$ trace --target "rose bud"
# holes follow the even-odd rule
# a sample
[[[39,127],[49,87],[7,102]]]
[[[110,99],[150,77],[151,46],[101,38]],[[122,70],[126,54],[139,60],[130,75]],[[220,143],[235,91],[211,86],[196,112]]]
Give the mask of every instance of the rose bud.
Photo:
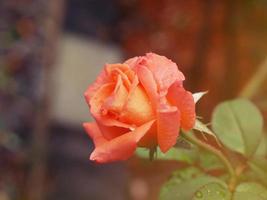
[[[85,93],[85,98],[90,108],[90,111],[96,122],[83,123],[85,129],[94,142],[95,148],[89,159],[101,163],[110,162],[120,160],[125,160],[132,156],[137,147],[145,147],[150,149],[154,149],[158,146],[163,153],[167,152],[170,148],[176,144],[180,129],[189,130],[194,126],[196,116],[195,111],[195,105],[192,94],[184,89],[183,84],[185,78],[182,72],[178,70],[177,65],[173,62],[165,57],[153,53],[149,53],[144,56],[132,58],[121,64],[107,64],[94,83],[89,86]]]

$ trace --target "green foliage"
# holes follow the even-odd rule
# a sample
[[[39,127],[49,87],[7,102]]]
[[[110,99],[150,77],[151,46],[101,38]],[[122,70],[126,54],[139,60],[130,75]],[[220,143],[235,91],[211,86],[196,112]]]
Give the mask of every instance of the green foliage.
[[[223,185],[225,185],[221,180],[214,177],[203,174],[201,171],[196,168],[192,167],[190,167],[183,170],[175,171],[173,175],[168,182],[165,183],[161,189],[160,193],[159,200],[188,200],[194,197],[195,194],[200,188],[209,183],[217,183]]]
[[[207,171],[219,169],[223,169],[224,167],[220,160],[217,157],[210,153],[195,146],[191,146],[191,148],[189,149],[185,149],[180,147],[182,145],[175,145],[178,146],[178,147],[170,149],[167,153],[162,153],[158,147],[155,154],[156,154],[154,158],[156,160],[163,160],[176,161],[183,162],[188,164],[197,166],[201,169]],[[136,153],[137,156],[144,159],[149,159],[149,150],[145,148],[137,148]]]
[[[223,185],[218,183],[212,182],[213,183],[209,183],[203,186],[196,191],[194,195],[193,200],[231,200],[231,194],[229,190]]]
[[[171,177],[161,188],[160,193],[159,200],[247,200],[267,200],[267,138],[266,134],[263,134],[263,119],[260,112],[255,105],[248,100],[242,99],[235,99],[237,100],[227,101],[222,103],[217,106],[212,116],[212,131],[200,121],[196,119],[196,123],[192,131],[182,133],[176,145],[165,154],[158,149],[156,159],[161,160],[173,160],[187,163],[192,166],[181,170],[175,171]],[[222,146],[218,149],[203,140],[198,139],[194,134],[194,129],[202,133],[204,138],[208,135],[216,139],[218,145],[223,144],[228,150],[221,150]],[[143,158],[149,158],[149,151],[138,147],[137,155]],[[197,101],[203,94],[196,94]],[[215,173],[217,177],[209,175]],[[224,173],[226,169],[228,173]]]
[[[167,153],[163,153],[157,148],[155,159],[160,160],[169,160],[185,162],[185,163],[192,164],[196,161],[197,157],[197,154],[194,149],[171,148]],[[136,153],[136,155],[142,158],[148,159],[149,157],[149,150],[148,150],[144,148],[137,148]]]
[[[249,161],[248,165],[249,165],[251,169],[254,173],[257,178],[266,186],[267,186],[267,160],[261,157],[256,157],[254,158],[252,159],[254,160]]]
[[[225,146],[232,150],[236,151],[244,155],[249,156],[253,155],[257,149],[262,134],[263,124],[263,120],[261,115],[257,107],[248,100],[242,99],[236,99],[238,100],[227,101],[222,103],[217,106],[212,116],[212,127],[215,132],[217,136],[222,142]]]
[[[183,135],[180,135],[174,147],[176,148],[191,149],[192,149],[193,145],[183,137],[181,136]]]
[[[267,137],[265,132],[262,137],[259,145],[255,154],[255,155],[260,156],[266,156],[267,154]]]
[[[244,182],[237,186],[237,187],[233,195],[233,200],[267,200],[267,192],[266,188],[265,188],[261,185],[257,183],[251,182]]]
[[[224,167],[217,157],[210,153],[206,151],[203,151],[203,150],[199,152],[199,164],[201,167],[202,168],[206,170],[206,171],[209,170],[221,169],[224,168]]]
[[[203,124],[200,120],[196,120],[195,124],[193,129],[194,129],[204,134],[206,134],[210,135],[216,139],[217,141],[217,138],[215,134],[206,126],[208,125]]]

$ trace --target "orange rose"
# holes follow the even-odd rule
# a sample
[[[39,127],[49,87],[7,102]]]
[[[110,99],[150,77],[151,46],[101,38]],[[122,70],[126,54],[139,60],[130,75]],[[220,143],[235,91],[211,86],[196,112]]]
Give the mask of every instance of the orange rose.
[[[144,56],[131,58],[122,64],[106,64],[105,68],[100,74],[97,79],[85,92],[85,97],[91,112],[96,122],[86,123],[83,124],[85,129],[94,142],[95,148],[90,157],[91,160],[101,163],[128,159],[134,152],[137,146],[149,148],[155,148],[158,144],[162,152],[168,151],[176,142],[179,133],[179,129],[189,130],[194,126],[195,120],[195,105],[192,94],[183,88],[184,74],[178,70],[177,65],[165,57],[153,53],[149,53]]]

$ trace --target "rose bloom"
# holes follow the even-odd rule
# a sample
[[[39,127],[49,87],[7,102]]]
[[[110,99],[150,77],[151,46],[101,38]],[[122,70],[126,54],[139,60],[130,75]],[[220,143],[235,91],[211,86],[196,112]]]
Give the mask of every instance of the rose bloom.
[[[107,64],[94,83],[89,86],[85,93],[85,98],[90,108],[90,111],[96,122],[84,123],[83,126],[95,144],[95,148],[90,156],[90,160],[102,163],[128,159],[134,152],[138,146],[153,149],[158,146],[163,153],[167,152],[170,148],[176,144],[180,129],[189,130],[194,126],[196,116],[195,111],[195,105],[192,94],[184,89],[183,84],[185,78],[182,72],[178,70],[177,65],[173,62],[165,57],[152,53],[148,53],[144,56],[131,58],[123,63],[113,64]]]

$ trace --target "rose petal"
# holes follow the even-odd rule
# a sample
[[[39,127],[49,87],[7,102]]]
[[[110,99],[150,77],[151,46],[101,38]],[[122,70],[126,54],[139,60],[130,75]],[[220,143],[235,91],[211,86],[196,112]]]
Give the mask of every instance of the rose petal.
[[[131,126],[129,125],[112,118],[114,116],[103,115],[102,105],[103,105],[105,99],[107,99],[112,93],[114,89],[114,83],[109,83],[100,87],[98,91],[96,91],[94,95],[90,100],[89,104],[90,106],[90,110],[92,115],[95,119],[97,123],[99,128],[106,139],[111,139],[120,135],[127,132]],[[107,126],[109,127],[104,127]]]
[[[156,108],[157,106],[158,97],[157,90],[157,85],[154,79],[153,75],[149,69],[144,66],[140,65],[138,67],[137,65],[136,72],[138,77],[146,92],[151,102],[153,107]]]
[[[175,106],[180,110],[181,116],[181,126],[184,130],[188,130],[192,129],[195,123],[196,116],[195,111],[195,105],[194,100],[192,94],[184,89],[180,82],[175,82],[169,89],[168,91],[167,98],[170,103]]]
[[[104,85],[110,81],[109,76],[108,78],[107,74],[105,70],[102,70],[95,81],[95,82],[90,85],[85,92],[84,95],[87,103],[89,104],[91,98],[102,85]]]
[[[89,96],[85,96],[86,99],[90,107],[90,110],[93,115],[95,114],[99,114],[101,110],[101,106],[102,106],[104,100],[111,95],[114,89],[115,85],[114,83],[109,83],[102,85],[94,94],[94,95],[90,97]]]
[[[127,128],[129,129],[134,128],[134,127],[129,124],[125,123],[122,122],[115,119],[113,119],[107,116],[94,116],[95,120],[97,121],[101,121],[101,125],[102,124],[106,126],[113,126]]]
[[[105,69],[107,73],[112,79],[116,81],[118,75],[120,75],[121,76],[124,83],[127,88],[132,84],[129,83],[133,80],[134,74],[134,72],[130,69],[129,65],[125,64],[106,64],[106,65]]]
[[[96,122],[99,128],[100,129],[103,136],[104,137],[108,140],[111,140],[128,132],[132,128],[130,125],[122,123],[116,120],[106,118],[99,118],[101,119],[96,119]]]
[[[103,136],[100,131],[99,128],[96,123],[83,123],[83,126],[85,129],[90,138],[93,140],[94,144],[96,147],[100,146],[108,141],[103,137]]]
[[[180,114],[179,110],[175,107],[172,107],[168,108],[162,109],[158,111],[157,122],[157,128],[158,134],[157,132],[158,143],[160,148],[163,153],[167,152],[171,147],[175,145],[179,134],[180,124]]]
[[[176,64],[164,56],[162,56],[152,53],[147,53],[144,60],[142,64],[148,68],[152,73],[157,83],[158,89],[159,94],[162,96],[166,95],[168,89],[171,85],[173,83],[176,81],[180,81],[182,82],[185,78],[182,72],[178,70],[178,68]]]
[[[149,99],[144,90],[138,82],[138,78],[136,77],[131,87],[128,98],[120,115],[120,121],[122,121],[129,124],[134,124],[138,126],[153,119],[155,119],[155,115],[151,104]]]
[[[105,69],[108,75],[112,75],[112,72],[115,70],[120,69],[121,71],[125,71],[129,69],[129,66],[126,64],[117,63],[115,64],[107,64],[105,65]]]
[[[137,57],[139,56],[135,57],[129,59],[124,62],[124,64],[127,64],[130,68],[134,69],[139,63],[143,58],[144,57]]]
[[[148,122],[139,127],[132,131],[122,135],[99,146],[94,150],[90,157],[90,160],[93,160],[99,163],[103,163],[121,160],[125,160],[129,158],[134,152],[136,148],[138,142],[146,133],[150,128],[154,122],[154,120],[149,122]]]
[[[128,99],[133,95],[133,91],[135,90],[139,83],[139,81],[137,76],[136,74],[131,85],[129,89]]]
[[[118,114],[122,109],[124,105],[127,98],[128,94],[127,90],[123,84],[122,80],[120,75],[119,74],[118,79],[115,88],[111,95],[105,99],[104,98],[104,102],[101,108],[106,110],[108,112],[113,112],[114,114]]]
[[[138,145],[139,147],[152,148],[157,146],[158,145],[157,138],[157,123],[154,123],[151,127],[138,143]]]

